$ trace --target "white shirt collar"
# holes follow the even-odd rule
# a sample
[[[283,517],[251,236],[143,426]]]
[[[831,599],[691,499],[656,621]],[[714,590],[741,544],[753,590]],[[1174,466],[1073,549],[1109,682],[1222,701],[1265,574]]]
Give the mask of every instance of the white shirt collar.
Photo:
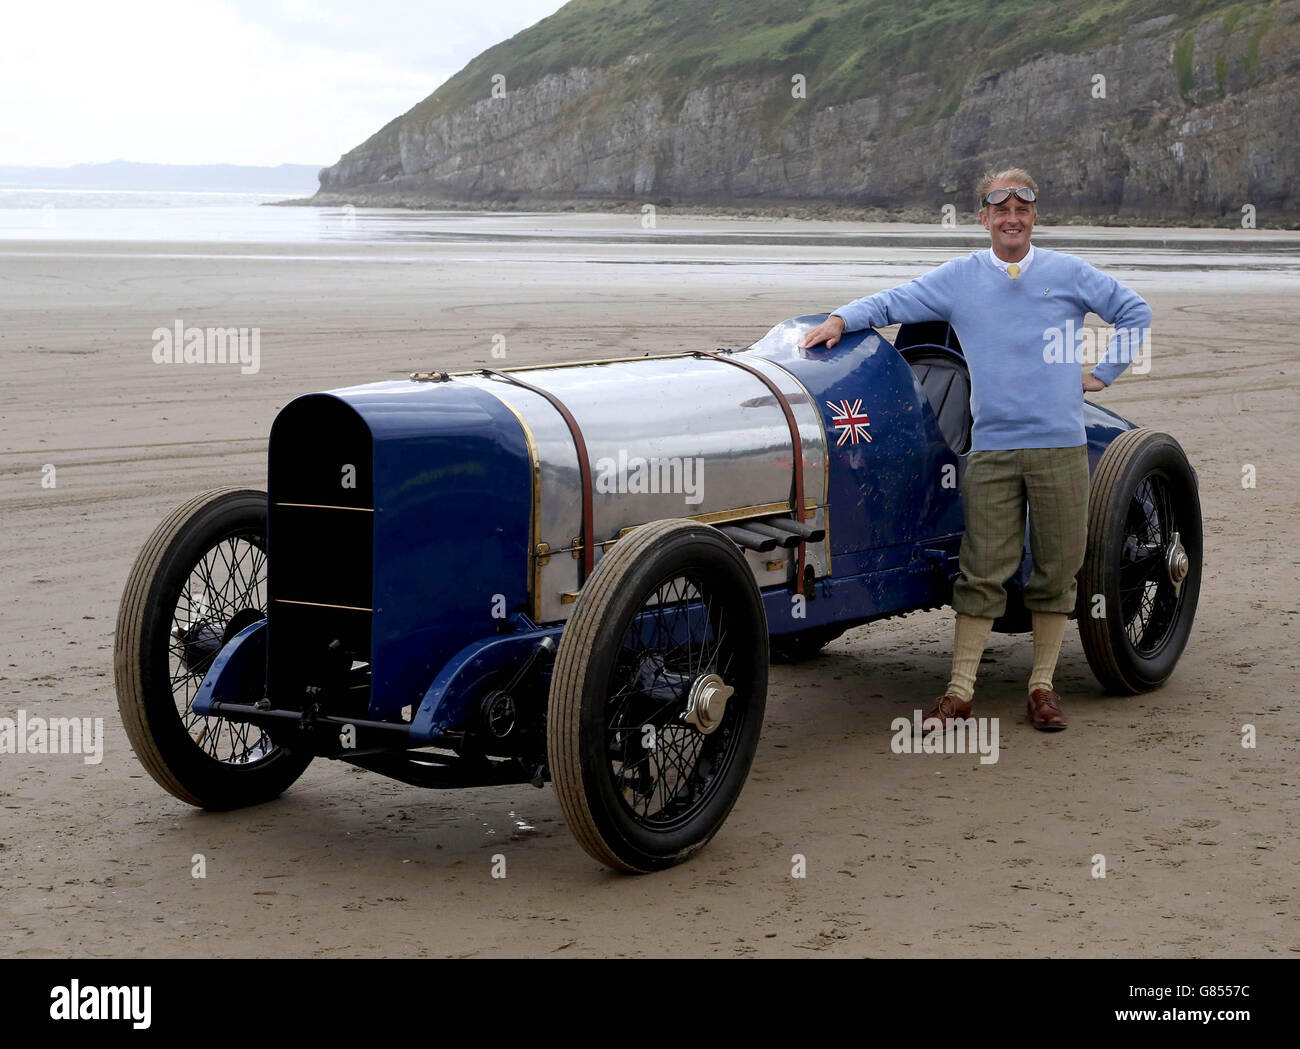
[[[1011,264],[999,258],[991,248],[986,251],[992,263],[1003,272],[1005,273]],[[1033,260],[1035,252],[1035,247],[1031,244],[1025,257],[1018,264],[1020,268],[1019,272],[1022,274],[1028,269]]]

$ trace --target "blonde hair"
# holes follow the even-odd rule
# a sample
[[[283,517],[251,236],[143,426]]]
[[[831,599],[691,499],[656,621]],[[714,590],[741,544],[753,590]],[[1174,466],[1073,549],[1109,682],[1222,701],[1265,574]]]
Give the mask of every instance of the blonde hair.
[[[1036,182],[1028,172],[1021,168],[1014,167],[996,172],[988,171],[981,177],[976,186],[977,202],[977,207],[983,210],[985,198],[993,185],[998,182],[1009,181],[1028,187],[1037,193],[1038,189]]]

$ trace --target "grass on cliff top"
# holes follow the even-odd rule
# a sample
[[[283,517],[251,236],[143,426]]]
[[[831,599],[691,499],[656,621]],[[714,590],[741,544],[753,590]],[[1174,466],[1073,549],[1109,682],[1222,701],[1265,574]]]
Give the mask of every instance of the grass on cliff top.
[[[822,107],[878,93],[903,76],[924,72],[937,79],[940,92],[911,122],[921,123],[955,108],[963,85],[972,77],[1016,66],[1041,53],[1087,51],[1116,41],[1150,18],[1174,16],[1161,30],[1189,26],[1216,11],[1235,21],[1273,5],[1239,0],[1058,0],[1047,5],[1036,0],[623,0],[573,0],[560,11],[484,52],[401,119],[423,122],[490,96],[493,74],[504,74],[508,91],[524,87],[547,75],[578,67],[609,67],[633,56],[646,56],[628,66],[610,101],[616,102],[653,92],[663,97],[670,112],[693,90],[745,77],[805,75],[809,100]]]

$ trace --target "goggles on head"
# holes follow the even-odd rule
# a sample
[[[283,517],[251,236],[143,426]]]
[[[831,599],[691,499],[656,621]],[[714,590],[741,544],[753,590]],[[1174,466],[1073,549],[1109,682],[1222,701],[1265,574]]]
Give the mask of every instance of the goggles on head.
[[[1036,203],[1037,195],[1035,191],[1027,187],[1019,187],[1009,188],[1005,187],[992,190],[986,195],[983,206],[1000,205],[1008,201],[1013,195],[1018,199],[1027,203]]]

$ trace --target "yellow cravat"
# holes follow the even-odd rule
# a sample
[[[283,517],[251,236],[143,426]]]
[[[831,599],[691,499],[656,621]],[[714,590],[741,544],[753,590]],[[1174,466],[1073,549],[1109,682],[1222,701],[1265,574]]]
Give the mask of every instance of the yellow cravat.
[[[1006,273],[1007,272],[1012,281],[1018,279],[1020,272],[1020,268],[1018,264],[1013,263],[1008,265]]]

